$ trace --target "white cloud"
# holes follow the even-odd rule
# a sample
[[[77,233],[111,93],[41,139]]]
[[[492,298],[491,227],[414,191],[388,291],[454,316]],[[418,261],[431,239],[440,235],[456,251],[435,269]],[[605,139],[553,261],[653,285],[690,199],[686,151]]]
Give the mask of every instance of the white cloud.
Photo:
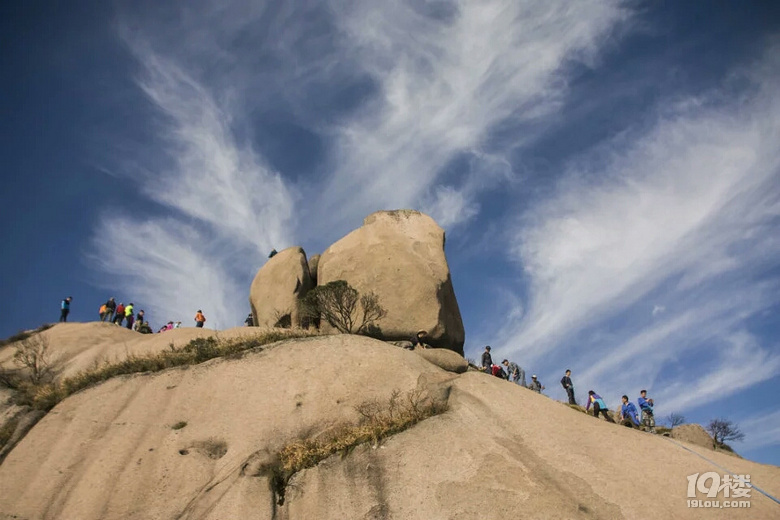
[[[662,305],[654,305],[652,311],[652,316],[655,316],[663,313],[666,311],[666,307]]]
[[[136,311],[143,309],[147,318],[154,327],[170,320],[181,321],[186,326],[194,325],[193,318],[197,309],[202,309],[207,319],[207,326],[224,328],[237,325],[246,314],[248,307],[246,300],[232,297],[240,292],[224,263],[210,249],[211,244],[194,228],[173,219],[141,220],[125,215],[119,217],[103,218],[94,237],[96,254],[92,257],[95,265],[107,273],[112,287],[122,286],[122,292],[116,295],[126,303],[134,302]]]
[[[353,56],[358,67],[368,72],[378,87],[378,96],[342,125],[338,131],[333,172],[321,197],[327,208],[339,208],[339,214],[353,223],[376,208],[416,206],[430,202],[441,219],[449,224],[462,223],[479,212],[474,199],[485,188],[485,169],[472,166],[464,179],[451,183],[446,166],[460,153],[481,154],[490,130],[499,124],[537,121],[558,109],[566,90],[567,65],[574,60],[591,60],[613,26],[627,16],[616,2],[518,2],[510,0],[464,1],[438,4],[447,9],[433,17],[419,2],[361,2],[336,5],[337,21],[346,36],[347,54]],[[535,135],[518,132],[515,137],[517,142],[530,141]]]
[[[780,411],[766,411],[765,412],[738,423],[741,430],[745,435],[745,440],[739,443],[747,450],[755,449],[767,446],[773,446],[780,445]]]
[[[778,354],[744,331],[746,319],[779,302],[776,268],[780,245],[773,231],[780,213],[780,151],[775,144],[780,131],[780,97],[775,90],[779,70],[762,64],[747,73],[755,87],[750,98],[677,104],[674,108],[666,108],[650,131],[625,134],[573,162],[553,197],[532,205],[508,235],[530,288],[523,317],[512,321],[500,331],[501,342],[520,359],[551,369],[578,364],[589,367],[581,374],[582,383],[621,392],[637,385],[665,387],[662,397],[674,408],[690,407],[721,398],[774,376],[780,361]],[[702,367],[677,376],[686,380],[678,385],[661,367],[677,367],[680,361]],[[646,312],[648,300],[663,298],[674,312]],[[704,363],[692,356],[707,341],[712,343]],[[770,49],[766,61],[775,60]]]
[[[248,287],[239,287],[239,281],[246,280],[271,248],[290,245],[294,195],[279,174],[271,170],[248,144],[240,142],[231,126],[233,114],[202,84],[182,70],[177,64],[163,58],[141,42],[129,41],[143,72],[138,84],[155,108],[165,117],[157,130],[162,149],[148,150],[142,160],[145,172],[135,172],[134,179],[149,198],[161,204],[166,216],[148,218],[108,216],[102,220],[94,238],[95,254],[113,286],[116,273],[122,274],[124,292],[154,310],[159,319],[178,318],[201,307],[215,318],[209,322],[226,327],[240,324],[247,308]]]

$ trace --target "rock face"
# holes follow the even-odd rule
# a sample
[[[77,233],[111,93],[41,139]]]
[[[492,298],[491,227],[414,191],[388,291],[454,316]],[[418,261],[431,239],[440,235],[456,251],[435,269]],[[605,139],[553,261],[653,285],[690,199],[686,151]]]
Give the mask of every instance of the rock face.
[[[255,326],[266,327],[300,327],[299,308],[299,302],[313,286],[309,271],[309,266],[304,250],[299,247],[292,247],[283,250],[269,259],[256,275],[250,288],[250,303],[254,319]]]
[[[71,395],[35,425],[0,466],[0,518],[104,520],[136,519],[426,519],[642,519],[649,518],[722,519],[777,519],[777,504],[754,492],[749,510],[687,508],[686,501],[687,476],[716,468],[668,440],[593,419],[551,399],[479,372],[454,374],[441,370],[413,352],[362,336],[336,335],[284,341],[233,359],[215,359],[195,366],[114,378]],[[354,423],[361,418],[355,406],[374,400],[387,403],[395,389],[446,396],[450,409],[383,440],[379,447],[365,443],[293,475],[281,505],[265,470],[285,443],[337,430],[341,422]],[[751,474],[751,481],[773,495],[780,493],[780,468],[691,447],[737,474]],[[241,335],[251,335],[256,329],[244,326]]]
[[[462,356],[448,349],[432,348],[423,349],[417,348],[415,350],[419,355],[433,364],[447,371],[457,373],[463,373],[467,371],[468,367],[468,361]]]
[[[378,295],[380,304],[387,310],[387,315],[376,323],[380,330],[377,337],[389,341],[408,339],[421,329],[428,332],[426,342],[435,347],[446,348],[463,354],[464,330],[444,251],[445,232],[428,216],[414,210],[378,211],[366,217],[362,226],[329,247],[321,256],[318,267],[318,284],[323,285],[336,280],[345,280],[362,294],[373,292]]]

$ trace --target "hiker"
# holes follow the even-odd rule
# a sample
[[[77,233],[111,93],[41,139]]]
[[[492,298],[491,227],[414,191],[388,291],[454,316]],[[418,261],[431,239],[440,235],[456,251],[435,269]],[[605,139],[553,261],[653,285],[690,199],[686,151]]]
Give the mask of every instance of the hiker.
[[[250,327],[254,326],[254,321],[252,312],[251,314],[250,312],[245,320],[245,326]]]
[[[103,316],[101,317],[101,321],[109,321],[109,322],[113,319],[114,313],[116,310],[116,305],[115,298],[111,297],[105,304],[105,311]]]
[[[152,328],[151,327],[147,321],[142,321],[144,322],[136,322],[137,324],[140,323],[137,327],[137,331],[142,334],[152,334],[153,332]]]
[[[653,408],[654,404],[653,399],[647,399],[647,391],[643,389],[640,392],[640,396],[637,401],[641,411],[641,421],[646,430],[651,433],[655,433],[655,425]]]
[[[202,328],[206,320],[205,316],[203,315],[202,310],[199,309],[196,314],[194,319],[196,322],[196,327],[198,328]]]
[[[113,319],[113,323],[121,326],[124,320],[125,316],[125,307],[123,303],[124,302],[120,302],[118,306],[116,307],[116,311],[115,315]]]
[[[503,365],[507,367],[509,376],[512,382],[524,387],[526,386],[525,373],[523,369],[520,366],[513,362],[509,362],[506,358],[502,362]]]
[[[178,329],[181,328],[181,321],[177,321],[174,326],[174,329]]]
[[[126,322],[126,328],[132,330],[134,319],[134,307],[132,302],[126,306],[124,311]]]
[[[418,346],[423,349],[426,348],[424,341],[427,335],[427,331],[423,330],[419,330],[411,339],[412,346],[411,344],[410,350],[414,350]]]
[[[102,304],[99,309],[99,317],[101,322],[105,320],[104,319],[106,312],[106,305],[104,304]]]
[[[621,408],[620,417],[621,422],[628,420],[630,420],[632,424],[636,426],[640,426],[640,422],[638,418],[637,410],[634,404],[630,402],[627,395],[622,395],[622,404]]]
[[[561,381],[562,386],[566,390],[568,398],[570,404],[577,405],[575,398],[574,391],[574,387],[572,381],[570,377],[571,373],[571,369],[567,369]]]
[[[492,365],[491,368],[491,374],[496,377],[498,377],[505,380],[509,378],[500,365]]]
[[[530,384],[529,383],[528,388],[538,393],[542,393],[540,392],[546,388],[540,383],[541,382],[537,379],[537,375],[533,374],[535,375],[532,375],[532,380]]]
[[[144,322],[144,310],[140,310],[137,314],[133,325],[132,330],[137,331],[139,331]]]
[[[61,305],[61,315],[58,322],[67,322],[67,317],[70,311],[70,304],[72,300],[72,296],[70,296],[62,300]]]
[[[493,364],[492,358],[490,353],[491,349],[491,346],[486,346],[481,358],[481,364],[485,373],[489,374],[493,373],[491,368]]]
[[[609,422],[614,423],[614,420],[609,416],[607,407],[605,403],[601,397],[592,390],[589,390],[588,394],[588,398],[586,406],[586,412],[590,412],[589,411],[591,404],[593,404],[594,412],[594,417],[598,418],[601,412],[605,418]]]

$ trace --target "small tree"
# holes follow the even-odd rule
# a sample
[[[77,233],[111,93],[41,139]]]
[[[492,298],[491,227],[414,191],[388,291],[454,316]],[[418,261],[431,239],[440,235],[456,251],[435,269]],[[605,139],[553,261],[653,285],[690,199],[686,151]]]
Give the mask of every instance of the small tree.
[[[52,373],[51,359],[51,355],[48,338],[39,334],[23,339],[19,343],[14,354],[14,362],[21,367],[29,369],[29,377],[31,382],[36,385],[51,377]]]
[[[675,428],[675,427],[685,423],[685,418],[683,415],[676,413],[671,413],[665,418],[665,422],[668,424],[671,429]]]
[[[706,426],[707,431],[711,434],[716,445],[723,446],[726,441],[738,441],[744,439],[745,435],[741,431],[738,426],[738,425],[727,419],[714,419]]]
[[[323,318],[332,326],[342,333],[353,334],[362,334],[371,330],[373,323],[386,315],[386,311],[379,303],[378,296],[372,292],[361,295],[344,280],[337,280],[315,288],[308,292],[301,304],[301,314],[310,319]]]

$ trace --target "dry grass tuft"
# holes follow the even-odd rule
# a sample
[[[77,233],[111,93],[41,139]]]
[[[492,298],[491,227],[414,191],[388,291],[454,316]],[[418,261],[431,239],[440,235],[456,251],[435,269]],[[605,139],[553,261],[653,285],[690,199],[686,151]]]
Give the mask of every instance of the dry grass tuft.
[[[402,395],[400,391],[394,391],[386,404],[374,400],[365,402],[355,408],[362,417],[359,424],[341,426],[333,431],[325,438],[303,439],[288,444],[280,451],[280,462],[282,471],[287,475],[291,475],[303,469],[313,466],[333,454],[346,451],[366,442],[376,444],[382,439],[405,430],[425,419],[447,411],[447,403],[431,400],[419,390],[414,390]]]
[[[33,330],[25,331],[21,331],[3,340],[0,340],[0,347],[10,344],[15,342],[24,340],[32,336],[37,333],[44,331],[52,327],[55,324],[44,324]]]
[[[214,337],[196,338],[180,349],[171,345],[168,351],[138,356],[130,356],[126,359],[114,364],[97,365],[91,369],[56,383],[37,384],[22,382],[15,386],[18,391],[16,398],[18,404],[29,405],[41,410],[48,411],[66,397],[86,388],[118,376],[138,373],[157,372],[174,367],[198,364],[215,358],[224,357],[235,358],[250,350],[282,340],[315,336],[312,332],[293,330],[291,331],[273,331],[253,337],[227,340]]]

